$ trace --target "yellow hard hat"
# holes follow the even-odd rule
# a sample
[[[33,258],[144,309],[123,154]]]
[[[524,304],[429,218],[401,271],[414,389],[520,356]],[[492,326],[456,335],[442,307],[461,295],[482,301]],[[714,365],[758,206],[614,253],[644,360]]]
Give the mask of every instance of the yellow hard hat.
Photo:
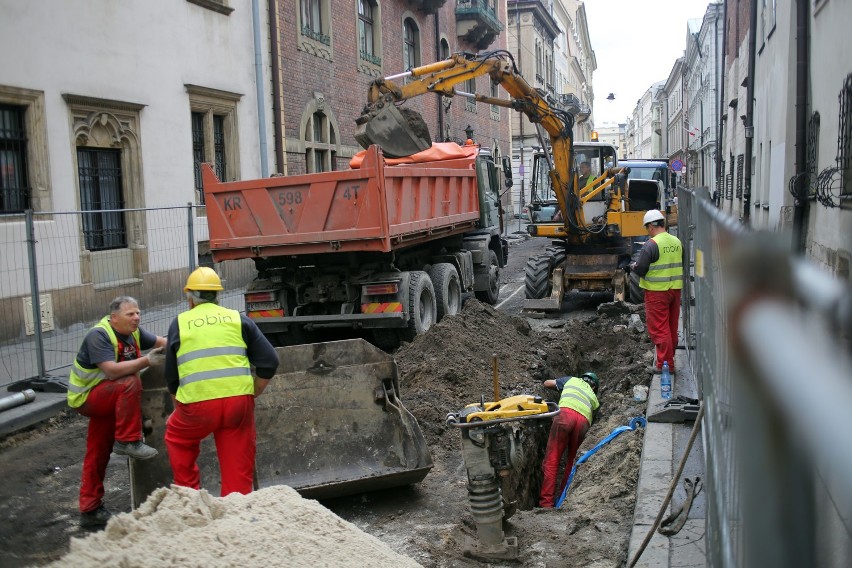
[[[220,278],[212,268],[202,266],[196,269],[189,275],[184,288],[185,292],[190,290],[203,291],[219,291],[223,290]]]

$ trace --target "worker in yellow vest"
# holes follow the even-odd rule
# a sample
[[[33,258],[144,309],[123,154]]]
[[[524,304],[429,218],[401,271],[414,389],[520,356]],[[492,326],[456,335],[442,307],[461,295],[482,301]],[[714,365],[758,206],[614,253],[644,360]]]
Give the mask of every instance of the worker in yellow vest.
[[[544,380],[543,386],[560,391],[559,407],[561,412],[553,418],[543,461],[543,477],[539,503],[541,508],[552,508],[555,501],[563,492],[574,464],[577,452],[597,414],[600,406],[597,396],[600,381],[594,372],[587,372],[579,377],[564,377],[553,380]],[[561,481],[559,491],[555,491],[559,465],[564,453],[566,457],[566,465]]]
[[[236,311],[218,305],[218,292],[223,290],[219,276],[209,267],[201,267],[190,273],[184,289],[190,309],[180,314],[169,326],[164,375],[176,409],[167,419],[165,439],[175,484],[200,489],[200,473],[197,463],[201,441],[213,433],[220,467],[222,496],[235,492],[245,494],[252,492],[256,450],[255,397],[260,395],[276,372],[278,365],[278,354],[253,321]],[[256,377],[251,375],[253,364]]]
[[[137,459],[149,459],[157,455],[157,450],[143,443],[141,408],[142,387],[139,373],[150,365],[162,363],[166,338],[154,335],[140,327],[140,311],[137,300],[129,296],[120,296],[111,302],[108,315],[87,332],[72,364],[67,395],[68,405],[89,420],[79,499],[81,526],[94,527],[105,525],[111,515],[103,503],[105,475],[111,452]],[[143,357],[142,350],[153,349]]]
[[[658,210],[648,210],[643,219],[643,223],[650,237],[644,244],[635,263],[631,263],[630,268],[640,276],[639,285],[644,291],[646,319],[649,335],[655,346],[655,364],[648,370],[652,373],[660,373],[664,363],[668,362],[670,373],[675,374],[674,354],[678,341],[678,331],[681,297],[681,290],[683,286],[683,248],[680,240],[666,231],[664,214]]]

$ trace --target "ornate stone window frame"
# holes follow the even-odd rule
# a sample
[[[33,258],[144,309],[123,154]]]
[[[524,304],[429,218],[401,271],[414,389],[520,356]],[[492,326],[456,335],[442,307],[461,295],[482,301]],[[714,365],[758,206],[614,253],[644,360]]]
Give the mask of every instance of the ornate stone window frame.
[[[50,211],[52,207],[52,194],[50,182],[50,174],[44,92],[30,89],[0,85],[0,103],[25,107],[24,121],[27,137],[27,174],[31,190],[30,207],[35,211]]]
[[[297,49],[329,61],[333,61],[333,34],[331,17],[330,0],[319,0],[321,4],[321,17],[323,24],[323,28],[321,31],[321,38],[317,38],[307,33],[302,23],[302,0],[297,0],[296,11],[296,27]],[[356,19],[357,17],[357,3],[355,7]]]

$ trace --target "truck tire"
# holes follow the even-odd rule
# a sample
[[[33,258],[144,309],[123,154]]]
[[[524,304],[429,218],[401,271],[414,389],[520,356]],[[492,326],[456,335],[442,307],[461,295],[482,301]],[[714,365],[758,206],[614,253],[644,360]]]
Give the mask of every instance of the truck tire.
[[[485,290],[475,291],[475,297],[479,300],[487,303],[493,305],[497,303],[499,296],[499,260],[497,254],[494,250],[489,249],[489,273],[488,288]]]
[[[406,341],[412,341],[418,335],[425,333],[436,321],[436,311],[435,293],[432,281],[427,273],[422,271],[411,271],[409,278],[409,286],[408,305],[409,319],[407,328],[400,332],[400,338]]]
[[[434,265],[428,270],[428,274],[433,283],[437,313],[436,321],[439,322],[447,315],[455,315],[460,311],[462,302],[462,295],[459,275],[455,267],[449,263],[440,263]]]
[[[551,263],[551,256],[548,254],[541,254],[529,258],[525,270],[525,295],[527,299],[542,299],[548,297],[551,291],[550,271]]]

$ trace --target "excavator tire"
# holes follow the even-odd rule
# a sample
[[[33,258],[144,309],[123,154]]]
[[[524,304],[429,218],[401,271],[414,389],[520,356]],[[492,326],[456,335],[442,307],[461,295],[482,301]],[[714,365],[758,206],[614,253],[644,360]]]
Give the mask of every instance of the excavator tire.
[[[538,255],[529,258],[525,270],[525,295],[527,299],[542,299],[549,296],[551,289],[550,272],[552,256],[546,253]]]
[[[551,259],[551,270],[557,267],[562,264],[566,258],[567,254],[564,248],[560,246],[555,245],[553,246],[549,246],[544,250],[550,255]]]
[[[455,267],[449,263],[440,263],[432,266],[428,271],[429,276],[432,281],[435,293],[435,301],[437,309],[437,322],[441,321],[444,316],[457,314],[461,308],[462,298],[460,281],[458,273]]]

